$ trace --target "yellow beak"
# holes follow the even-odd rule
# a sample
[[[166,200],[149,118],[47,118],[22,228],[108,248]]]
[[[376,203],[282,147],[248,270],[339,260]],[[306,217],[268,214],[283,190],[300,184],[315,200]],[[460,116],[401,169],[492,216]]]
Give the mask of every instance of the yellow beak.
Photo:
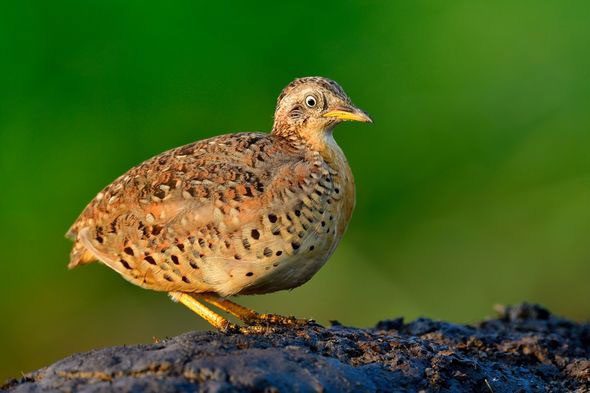
[[[340,107],[323,114],[323,117],[332,117],[344,121],[356,121],[368,123],[373,123],[373,120],[363,111],[355,107]]]

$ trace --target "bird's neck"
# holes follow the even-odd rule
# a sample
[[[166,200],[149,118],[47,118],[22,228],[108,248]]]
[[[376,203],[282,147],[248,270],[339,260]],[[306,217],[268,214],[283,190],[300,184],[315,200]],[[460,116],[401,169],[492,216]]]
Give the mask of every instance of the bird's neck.
[[[272,131],[273,135],[282,139],[295,148],[315,151],[321,154],[324,159],[329,163],[338,162],[344,159],[343,153],[333,137],[332,128],[320,130],[314,129],[310,129],[303,127],[283,127],[275,124]]]

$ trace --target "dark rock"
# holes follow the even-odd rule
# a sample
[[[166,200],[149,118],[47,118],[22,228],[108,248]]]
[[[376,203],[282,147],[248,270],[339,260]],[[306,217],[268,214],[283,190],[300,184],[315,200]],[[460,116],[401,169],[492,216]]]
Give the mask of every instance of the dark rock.
[[[6,383],[1,389],[13,392],[73,391],[95,392],[108,391],[142,392],[147,391],[167,392],[190,391],[224,392],[237,391],[288,392],[292,391],[361,392],[395,391],[400,392],[434,391],[447,392],[485,392],[590,391],[590,325],[571,322],[551,315],[547,310],[539,306],[523,304],[519,306],[501,308],[499,318],[485,321],[476,326],[459,325],[422,318],[407,324],[401,319],[379,322],[375,329],[358,329],[338,325],[328,328],[312,325],[265,334],[232,334],[191,332],[153,344],[107,348],[71,356],[45,368]]]
[[[394,319],[390,320],[386,320],[378,322],[375,327],[378,330],[401,330],[404,326],[404,317]]]

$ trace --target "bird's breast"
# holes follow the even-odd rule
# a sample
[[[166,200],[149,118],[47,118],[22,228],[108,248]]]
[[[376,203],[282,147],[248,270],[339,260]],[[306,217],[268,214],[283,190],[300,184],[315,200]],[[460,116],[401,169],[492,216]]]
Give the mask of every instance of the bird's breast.
[[[335,250],[345,232],[351,217],[355,204],[355,188],[353,174],[342,151],[334,142],[334,146],[329,147],[334,150],[322,155],[329,185],[325,183],[314,190],[309,190],[309,196],[306,202],[309,213],[316,218],[308,228],[299,242],[297,252],[286,254],[273,263],[280,264],[278,268],[270,270],[268,274],[261,276],[257,281],[246,286],[241,290],[239,294],[253,294],[266,293],[298,287],[308,281],[327,261]],[[325,193],[320,196],[319,188]]]

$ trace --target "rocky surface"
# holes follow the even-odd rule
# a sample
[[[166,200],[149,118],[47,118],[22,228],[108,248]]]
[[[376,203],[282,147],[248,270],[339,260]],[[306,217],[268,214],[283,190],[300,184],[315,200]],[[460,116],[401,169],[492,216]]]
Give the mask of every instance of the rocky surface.
[[[217,392],[242,391],[287,392],[293,391],[358,392],[394,391],[399,392],[433,391],[450,392],[590,392],[590,324],[578,324],[552,315],[543,307],[524,304],[519,306],[502,308],[497,319],[487,320],[473,326],[421,319],[408,323],[400,319],[379,322],[374,329],[360,329],[337,325],[327,328],[314,325],[264,334],[228,334],[208,332],[192,332],[151,344],[108,348],[74,355],[47,367],[6,383],[1,389],[13,392],[71,391],[97,392],[104,391],[153,391],[162,392],[195,391]]]

